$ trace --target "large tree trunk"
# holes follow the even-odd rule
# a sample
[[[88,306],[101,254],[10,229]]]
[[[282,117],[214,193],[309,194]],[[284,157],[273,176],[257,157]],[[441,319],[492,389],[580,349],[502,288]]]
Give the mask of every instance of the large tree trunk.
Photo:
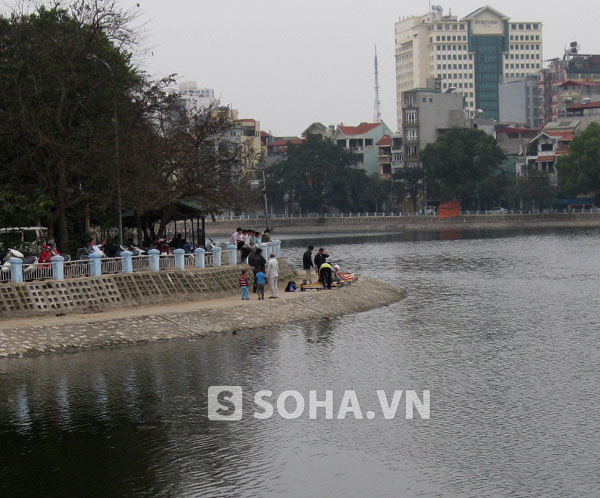
[[[164,212],[158,230],[157,237],[160,238],[164,236],[166,231],[166,226],[171,220],[174,214],[176,209],[175,205],[171,205]]]
[[[145,243],[144,242],[145,237],[143,228],[142,223],[142,219],[140,214],[136,209],[135,214],[136,219],[137,239],[137,244],[141,246]]]
[[[59,163],[57,168],[58,170],[57,195],[57,204],[58,208],[57,215],[57,224],[59,240],[59,250],[63,253],[68,253],[69,249],[69,236],[66,215],[67,194],[68,188],[64,163]]]

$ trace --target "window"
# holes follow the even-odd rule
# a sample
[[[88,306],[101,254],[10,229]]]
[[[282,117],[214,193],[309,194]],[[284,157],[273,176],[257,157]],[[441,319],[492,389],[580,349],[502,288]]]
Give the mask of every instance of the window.
[[[365,141],[365,146],[373,146],[373,139],[366,138]]]
[[[533,24],[533,29],[536,30],[538,29],[538,24]]]
[[[416,123],[417,119],[417,112],[415,111],[405,111],[405,122],[409,124],[411,124]]]
[[[518,27],[519,30],[523,30],[524,29],[524,25],[523,24],[519,24]]]
[[[526,27],[527,30],[530,30],[531,29],[531,25],[529,24],[527,24]]]

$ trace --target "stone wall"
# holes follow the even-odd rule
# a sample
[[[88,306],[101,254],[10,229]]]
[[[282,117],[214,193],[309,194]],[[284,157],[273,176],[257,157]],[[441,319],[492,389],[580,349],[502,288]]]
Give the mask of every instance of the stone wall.
[[[232,294],[239,291],[239,280],[242,269],[247,269],[252,280],[252,272],[249,266],[242,265],[215,268],[176,270],[163,270],[156,272],[125,273],[95,277],[76,278],[59,281],[45,281],[14,284],[0,284],[0,318],[53,314],[74,313],[132,306],[159,304],[206,299]],[[296,272],[280,257],[280,280],[291,278]]]

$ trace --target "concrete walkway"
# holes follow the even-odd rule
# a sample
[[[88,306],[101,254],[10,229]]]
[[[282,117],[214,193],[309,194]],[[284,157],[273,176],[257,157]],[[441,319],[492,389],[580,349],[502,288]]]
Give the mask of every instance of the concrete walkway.
[[[119,309],[90,314],[74,314],[59,316],[22,318],[5,320],[0,323],[0,358],[96,348],[183,338],[201,337],[334,316],[361,311],[399,301],[405,297],[405,293],[400,289],[362,277],[357,283],[339,290],[286,293],[280,288],[279,299],[269,299],[270,293],[267,289],[265,301],[258,301],[252,293],[250,301],[241,301],[240,295],[177,304]]]

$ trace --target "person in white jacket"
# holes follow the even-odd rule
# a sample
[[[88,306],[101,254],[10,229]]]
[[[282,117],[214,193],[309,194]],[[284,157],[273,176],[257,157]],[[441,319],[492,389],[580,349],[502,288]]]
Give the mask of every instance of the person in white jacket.
[[[266,273],[268,281],[270,286],[271,292],[270,298],[278,298],[277,291],[279,268],[275,253],[271,253],[268,261],[266,265]]]

